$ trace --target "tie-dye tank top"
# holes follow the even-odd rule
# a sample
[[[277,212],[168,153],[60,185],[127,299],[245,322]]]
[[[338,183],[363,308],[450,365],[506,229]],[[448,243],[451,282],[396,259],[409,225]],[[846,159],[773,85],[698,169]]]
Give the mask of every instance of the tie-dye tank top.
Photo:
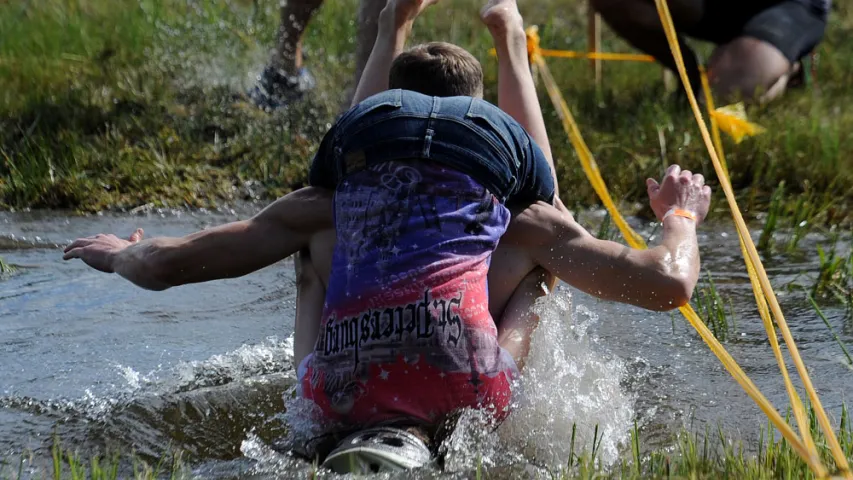
[[[487,276],[491,255],[508,224],[510,213],[492,194],[468,176],[429,161],[388,162],[347,176],[337,187],[334,204],[337,241],[320,331],[315,350],[300,367],[300,392],[315,402],[329,419],[355,424],[368,424],[403,418],[430,423],[462,407],[488,408],[500,417],[509,409],[510,383],[517,372],[513,359],[498,345],[497,330],[488,308]]]

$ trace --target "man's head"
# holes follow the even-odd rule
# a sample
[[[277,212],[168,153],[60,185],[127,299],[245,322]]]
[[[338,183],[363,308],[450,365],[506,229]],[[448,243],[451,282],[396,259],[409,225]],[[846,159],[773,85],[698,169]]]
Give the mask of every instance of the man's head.
[[[405,89],[431,96],[447,97],[454,96],[468,96],[481,98],[483,94],[483,73],[479,61],[465,50],[455,45],[443,42],[432,42],[416,46],[398,56],[391,65],[389,84],[391,89]]]

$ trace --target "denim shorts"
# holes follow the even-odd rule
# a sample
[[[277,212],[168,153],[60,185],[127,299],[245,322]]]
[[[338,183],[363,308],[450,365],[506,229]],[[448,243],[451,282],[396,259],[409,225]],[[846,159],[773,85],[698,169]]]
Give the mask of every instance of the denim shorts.
[[[483,100],[470,97],[431,97],[411,91],[397,89],[386,91],[366,99],[344,114],[325,136],[310,168],[309,183],[313,186],[333,189],[349,174],[370,166],[390,161],[420,159],[437,162],[470,176],[508,206],[525,206],[540,200],[551,202],[556,191],[549,164],[542,151],[520,124],[497,107]]]

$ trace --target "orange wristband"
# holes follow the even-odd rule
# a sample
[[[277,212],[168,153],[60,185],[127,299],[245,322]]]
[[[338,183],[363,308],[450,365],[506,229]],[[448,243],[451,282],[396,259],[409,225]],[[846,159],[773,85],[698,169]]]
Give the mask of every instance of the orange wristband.
[[[665,221],[667,217],[672,216],[678,216],[690,219],[696,222],[696,214],[688,210],[680,209],[676,208],[672,208],[666,212],[661,221],[661,222]]]

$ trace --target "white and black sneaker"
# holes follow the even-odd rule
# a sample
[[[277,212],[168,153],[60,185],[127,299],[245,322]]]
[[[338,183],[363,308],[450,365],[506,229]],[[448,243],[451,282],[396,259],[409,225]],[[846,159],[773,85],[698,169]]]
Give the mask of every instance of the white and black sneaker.
[[[408,431],[391,427],[378,427],[363,430],[347,437],[330,453],[322,465],[339,474],[353,473],[358,474],[366,474],[407,470],[423,466],[430,462],[431,454],[427,444],[418,436]]]
[[[299,100],[307,92],[315,88],[316,82],[313,76],[307,68],[301,67],[295,75],[288,75],[283,71],[270,65],[265,68],[261,74],[257,76],[256,83],[247,93],[252,102],[260,108],[269,111],[277,109]]]

